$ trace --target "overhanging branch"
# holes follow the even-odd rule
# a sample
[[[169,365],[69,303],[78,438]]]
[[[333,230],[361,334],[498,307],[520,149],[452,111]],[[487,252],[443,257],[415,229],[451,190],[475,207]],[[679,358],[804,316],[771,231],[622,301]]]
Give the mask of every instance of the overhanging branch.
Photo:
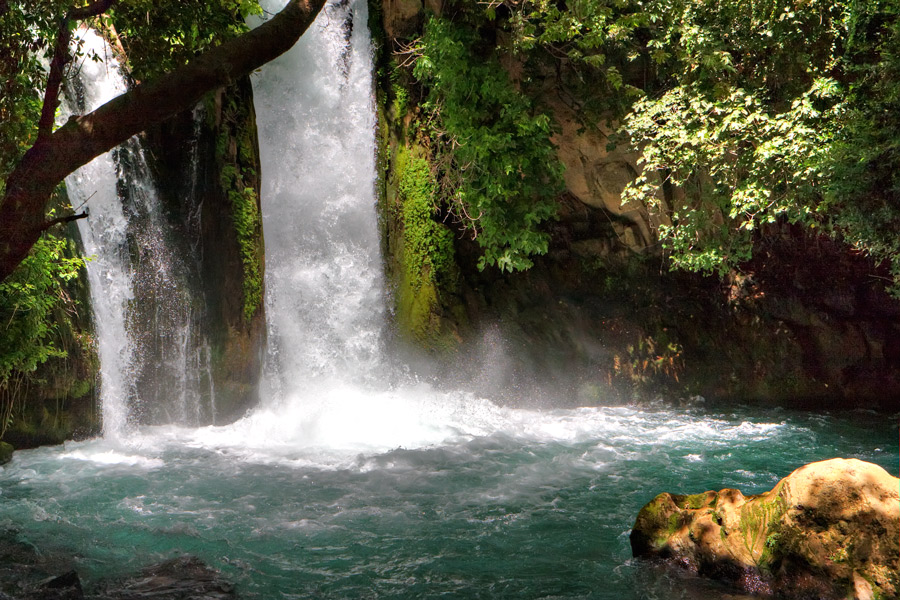
[[[48,198],[66,176],[91,160],[151,126],[195,105],[208,92],[229,84],[289,50],[312,23],[326,0],[290,0],[286,6],[270,20],[254,29],[205,52],[186,65],[155,79],[144,82],[86,115],[73,118],[54,132],[40,135],[32,148],[27,151],[6,180],[6,192],[0,203],[0,281],[4,280],[23,260],[46,227],[45,211]],[[52,130],[56,99],[44,106],[49,112],[49,126],[45,131]],[[102,6],[99,0],[77,11],[98,10]]]
[[[83,219],[89,216],[89,213],[86,211],[81,213],[77,214],[70,215],[63,217],[56,218],[45,222],[41,228],[42,232],[56,225],[66,223],[73,222],[77,220]]]

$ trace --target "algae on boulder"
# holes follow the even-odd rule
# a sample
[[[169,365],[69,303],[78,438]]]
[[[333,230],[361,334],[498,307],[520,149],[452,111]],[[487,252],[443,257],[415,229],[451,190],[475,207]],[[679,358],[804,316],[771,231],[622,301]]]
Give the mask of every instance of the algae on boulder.
[[[734,488],[688,496],[661,493],[639,512],[630,539],[635,557],[661,558],[697,574],[733,583],[748,592],[774,594],[789,598],[854,599],[862,600],[900,598],[900,481],[876,465],[853,459],[832,459],[800,467],[765,494],[747,497]]]

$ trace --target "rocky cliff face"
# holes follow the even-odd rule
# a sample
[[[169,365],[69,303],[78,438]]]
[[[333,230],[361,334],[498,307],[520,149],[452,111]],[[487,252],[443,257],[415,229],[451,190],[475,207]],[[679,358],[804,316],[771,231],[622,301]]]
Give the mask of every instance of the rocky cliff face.
[[[581,108],[591,99],[572,97],[555,70],[547,66],[548,77],[521,87],[552,114],[556,124],[553,140],[565,169],[566,193],[559,197],[559,219],[545,226],[551,237],[550,249],[528,272],[511,274],[476,267],[480,249],[436,210],[431,220],[454,235],[450,282],[418,303],[405,301],[404,283],[395,276],[395,312],[401,333],[421,346],[464,354],[482,342],[472,334],[490,327],[501,332],[510,356],[509,381],[566,377],[572,384],[566,393],[600,401],[654,393],[812,407],[900,407],[900,361],[895,340],[900,321],[900,303],[886,295],[877,267],[838,243],[777,224],[761,234],[756,258],[723,280],[669,272],[654,232],[668,217],[637,204],[621,204],[621,191],[636,173],[637,154],[612,142],[614,125],[587,119]],[[402,51],[392,66],[388,55],[383,56],[381,83],[385,178],[382,212],[386,235],[386,260],[393,274],[402,273],[402,232],[406,230],[396,183],[403,176],[397,169],[398,150],[411,151],[428,160],[428,149],[415,149],[416,100],[423,94],[402,64],[410,41],[420,34],[426,11],[451,17],[446,6],[414,0],[371,2],[382,34],[383,52]],[[500,57],[514,82],[521,78],[516,58]],[[678,189],[667,189],[663,205],[682,194]]]
[[[878,466],[853,459],[833,459],[800,467],[765,494],[747,497],[734,488],[691,495],[660,494],[640,511],[630,537],[634,556],[662,559],[699,575],[727,581],[751,593],[775,594],[787,598],[853,599],[900,598],[900,529],[900,498],[897,493],[900,481]]]
[[[232,421],[256,403],[265,341],[265,318],[262,300],[264,265],[264,251],[259,202],[260,164],[251,86],[247,78],[229,88],[214,92],[199,110],[201,114],[185,113],[147,134],[156,149],[158,179],[164,202],[180,233],[185,253],[199,262],[199,281],[193,282],[203,300],[201,323],[211,345],[211,374],[215,391],[216,423]]]

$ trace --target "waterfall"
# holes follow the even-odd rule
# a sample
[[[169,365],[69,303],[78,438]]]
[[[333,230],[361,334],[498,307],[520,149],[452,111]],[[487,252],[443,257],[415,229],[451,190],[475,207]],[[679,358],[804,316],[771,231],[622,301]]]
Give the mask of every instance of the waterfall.
[[[91,216],[77,222],[88,261],[87,267],[101,368],[100,392],[105,436],[120,438],[131,424],[170,422],[198,424],[210,418],[206,413],[214,412],[202,402],[200,374],[209,361],[209,348],[200,332],[200,311],[187,283],[193,276],[190,263],[178,249],[162,209],[145,152],[138,137],[101,156],[65,179],[72,207],[84,208]],[[83,60],[73,78],[68,82],[64,113],[81,114],[95,109],[126,90],[124,77],[106,42],[91,29],[78,33],[85,55],[97,54],[103,61]]]
[[[375,383],[383,369],[382,332],[384,321],[383,283],[375,205],[375,131],[372,74],[372,50],[367,23],[367,8],[365,0],[329,2],[315,22],[290,52],[268,65],[253,80],[262,162],[262,205],[266,247],[266,303],[269,349],[265,366],[269,395],[276,399],[302,395],[308,397],[339,382]],[[266,11],[275,12],[284,5],[283,0],[262,2]]]
[[[135,394],[135,381],[133,367],[134,345],[127,333],[127,307],[133,298],[133,283],[127,244],[127,220],[118,192],[118,173],[113,151],[98,157],[66,178],[66,186],[72,206],[90,212],[90,218],[78,221],[85,254],[90,259],[87,268],[96,332],[97,349],[101,365],[100,394],[105,435],[116,437],[122,433],[127,421],[127,404]],[[101,62],[85,60],[80,67],[80,74],[70,84],[64,108],[70,114],[92,110],[124,92],[124,80],[114,60],[108,59]],[[108,48],[92,30],[82,33],[86,51],[99,51],[100,56],[109,57]]]

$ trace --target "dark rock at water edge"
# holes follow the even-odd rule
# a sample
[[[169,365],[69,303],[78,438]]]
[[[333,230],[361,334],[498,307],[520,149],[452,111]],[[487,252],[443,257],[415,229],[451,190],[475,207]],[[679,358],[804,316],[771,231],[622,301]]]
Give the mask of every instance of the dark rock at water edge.
[[[12,459],[14,448],[12,445],[5,442],[0,442],[0,465],[6,464]]]
[[[233,600],[238,598],[233,585],[218,572],[198,558],[191,556],[178,557],[147,567],[133,575],[87,584],[83,583],[74,567],[74,559],[63,550],[48,548],[37,549],[33,545],[19,540],[13,531],[0,532],[0,600]]]
[[[223,579],[219,573],[195,557],[187,556],[173,559],[143,570],[139,575],[104,585],[96,597],[106,600],[145,600],[154,599],[177,600],[228,600],[237,598],[233,585]]]

